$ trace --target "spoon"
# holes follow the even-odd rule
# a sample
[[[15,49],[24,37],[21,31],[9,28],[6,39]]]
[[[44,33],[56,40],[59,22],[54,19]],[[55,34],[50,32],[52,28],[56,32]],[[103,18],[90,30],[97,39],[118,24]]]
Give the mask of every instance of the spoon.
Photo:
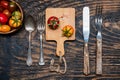
[[[29,34],[29,45],[28,52],[27,61],[26,62],[28,66],[31,66],[32,64],[31,49],[31,35],[32,33],[35,29],[34,24],[35,26],[34,21],[34,20],[32,16],[30,15],[28,15],[25,21],[25,28],[27,32],[28,30]]]

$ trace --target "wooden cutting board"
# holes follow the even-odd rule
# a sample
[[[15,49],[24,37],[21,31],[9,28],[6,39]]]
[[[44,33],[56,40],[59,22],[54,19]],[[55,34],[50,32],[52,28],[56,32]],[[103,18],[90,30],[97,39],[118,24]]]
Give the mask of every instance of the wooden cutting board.
[[[56,51],[57,56],[63,55],[61,56],[63,56],[65,52],[64,51],[64,42],[67,40],[75,40],[75,9],[73,8],[47,8],[46,11],[46,40],[53,40],[57,42],[57,46]],[[47,22],[48,20],[51,16],[55,16],[59,18],[60,24],[59,28],[55,30],[50,29],[48,26]],[[74,32],[72,36],[68,38],[63,36],[62,35],[62,28],[66,25],[70,25],[74,28]]]

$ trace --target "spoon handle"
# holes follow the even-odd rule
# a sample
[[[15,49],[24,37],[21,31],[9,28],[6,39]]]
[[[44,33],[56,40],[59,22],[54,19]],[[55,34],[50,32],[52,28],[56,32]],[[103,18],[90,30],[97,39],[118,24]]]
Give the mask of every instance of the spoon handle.
[[[29,45],[28,52],[27,61],[26,62],[28,66],[31,66],[32,65],[32,61],[31,52],[31,32],[29,32]]]
[[[39,61],[39,65],[45,65],[43,53],[43,49],[42,38],[42,34],[40,32],[40,56]]]

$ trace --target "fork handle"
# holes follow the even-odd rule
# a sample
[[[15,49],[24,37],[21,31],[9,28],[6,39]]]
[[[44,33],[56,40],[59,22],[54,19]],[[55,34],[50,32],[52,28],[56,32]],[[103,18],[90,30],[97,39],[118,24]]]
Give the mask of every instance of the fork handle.
[[[97,55],[95,56],[97,56],[96,60],[97,58],[96,67],[96,74],[98,74],[98,75],[102,74],[102,39],[97,39]]]
[[[39,61],[39,65],[45,65],[43,52],[43,45],[42,38],[42,34],[40,34],[40,54]]]
[[[88,44],[86,41],[84,44],[84,74],[87,75],[90,73],[89,62],[89,57]]]

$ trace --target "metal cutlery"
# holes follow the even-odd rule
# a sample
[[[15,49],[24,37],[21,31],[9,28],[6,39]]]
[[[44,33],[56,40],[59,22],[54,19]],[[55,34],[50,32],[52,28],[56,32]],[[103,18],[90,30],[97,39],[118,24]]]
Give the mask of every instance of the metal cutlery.
[[[89,7],[84,7],[83,10],[83,30],[84,44],[84,74],[87,75],[90,73],[89,62],[89,57],[88,44],[89,37],[90,31],[90,18]]]
[[[97,35],[96,39],[97,37],[97,53],[96,58],[97,56],[96,60],[97,58],[96,63],[96,74],[102,74],[102,36],[101,32],[102,22],[102,6],[101,5],[97,5],[96,7],[96,11],[95,22],[95,26],[96,26],[98,31]]]
[[[42,13],[38,15],[37,28],[38,32],[39,30],[40,36],[40,52],[39,65],[45,65],[44,56],[43,52],[43,48],[42,35],[45,30],[45,24],[44,26],[45,22],[44,19],[45,21],[44,17],[45,19],[44,14],[45,13]]]
[[[25,21],[25,28],[27,32],[28,30],[29,34],[29,45],[28,52],[27,61],[26,62],[28,66],[31,66],[32,64],[31,49],[31,35],[34,30],[35,30],[35,28],[34,24],[35,26],[33,18],[31,15],[28,15]]]

